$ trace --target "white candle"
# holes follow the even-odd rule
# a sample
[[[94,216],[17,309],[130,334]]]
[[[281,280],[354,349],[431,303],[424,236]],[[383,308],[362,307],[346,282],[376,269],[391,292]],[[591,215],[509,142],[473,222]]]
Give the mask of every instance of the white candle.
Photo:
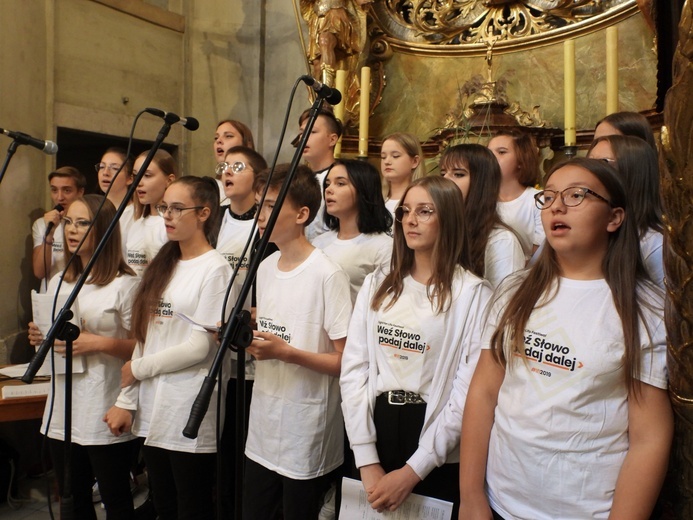
[[[360,157],[368,157],[368,152],[369,117],[370,107],[370,85],[371,71],[369,67],[363,67],[361,70],[360,115],[358,152]]]
[[[344,123],[344,119],[346,95],[346,88],[347,70],[336,70],[335,87],[342,95],[340,103],[335,106],[334,111],[335,117]],[[341,135],[334,149],[334,157],[338,159],[341,155],[342,136]]]
[[[606,28],[606,115],[613,113],[618,112],[618,30],[616,26]]]
[[[574,40],[568,40],[564,42],[564,110],[565,146],[576,146],[576,131],[575,127],[576,121],[576,99],[575,76],[575,44]]]

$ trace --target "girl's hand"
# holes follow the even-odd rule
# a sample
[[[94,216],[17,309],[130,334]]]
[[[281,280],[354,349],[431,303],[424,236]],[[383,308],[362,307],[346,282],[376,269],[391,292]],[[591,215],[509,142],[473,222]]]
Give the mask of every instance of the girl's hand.
[[[371,507],[379,512],[386,511],[395,511],[411,493],[413,489],[421,480],[409,465],[405,464],[402,468],[393,471],[384,475],[377,483],[368,497]]]
[[[133,412],[120,408],[116,406],[112,406],[103,418],[103,421],[107,423],[109,429],[114,436],[119,436],[125,433],[129,433],[131,431]]]
[[[360,473],[361,479],[364,489],[368,496],[373,491],[381,478],[385,475],[385,471],[380,464],[371,464],[360,468]]]
[[[42,343],[43,339],[43,335],[36,324],[33,322],[28,323],[28,337],[29,341],[32,346],[38,346]]]
[[[275,359],[284,361],[292,348],[286,341],[271,333],[267,332],[253,331],[254,338],[251,344],[246,350],[258,360],[262,360]]]
[[[131,366],[131,361],[127,361],[121,369],[121,388],[125,388],[135,383],[137,380],[133,374]]]
[[[81,332],[79,338],[73,342],[73,356],[83,355],[101,351],[104,338],[88,332]],[[65,350],[64,342],[60,341],[55,341],[55,353],[64,354],[66,349]]]

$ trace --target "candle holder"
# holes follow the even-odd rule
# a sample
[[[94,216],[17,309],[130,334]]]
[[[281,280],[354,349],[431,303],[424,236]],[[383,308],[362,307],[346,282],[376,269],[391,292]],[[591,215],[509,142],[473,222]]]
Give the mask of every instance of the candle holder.
[[[563,146],[564,155],[569,159],[576,157],[578,149],[579,148],[575,145],[567,145]]]

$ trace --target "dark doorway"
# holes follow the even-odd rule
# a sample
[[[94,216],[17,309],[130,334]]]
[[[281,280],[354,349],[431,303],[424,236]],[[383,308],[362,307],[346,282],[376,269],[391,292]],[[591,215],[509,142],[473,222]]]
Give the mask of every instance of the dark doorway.
[[[111,147],[119,147],[127,150],[128,138],[59,127],[57,133],[57,142],[59,149],[56,159],[56,167],[71,166],[78,168],[85,176],[87,180],[87,188],[85,193],[92,193],[101,194],[97,180],[97,174],[93,165],[99,163],[104,152]],[[132,154],[133,158],[137,157],[140,153],[149,150],[153,144],[153,141],[133,139]],[[162,148],[169,152],[177,160],[177,146],[163,143]]]

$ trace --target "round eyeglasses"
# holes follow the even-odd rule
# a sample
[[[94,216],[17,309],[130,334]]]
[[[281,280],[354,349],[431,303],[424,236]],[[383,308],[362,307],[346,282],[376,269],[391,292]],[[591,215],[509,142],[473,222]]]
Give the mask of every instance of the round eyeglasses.
[[[172,206],[168,206],[165,204],[160,204],[156,206],[157,213],[162,217],[165,217],[167,213],[170,214],[173,219],[177,219],[181,217],[183,211],[192,209],[196,210],[205,208],[202,206],[186,207]]]
[[[583,187],[570,187],[561,191],[551,190],[544,190],[539,192],[534,195],[535,203],[538,209],[542,210],[549,209],[559,195],[564,205],[568,207],[575,207],[580,205],[588,193],[611,206],[611,202],[607,199],[590,189]]]
[[[398,222],[403,223],[412,213],[415,217],[417,222],[427,222],[435,212],[435,209],[432,207],[424,205],[425,206],[420,206],[412,210],[406,206],[401,206],[396,208],[395,213],[395,218]]]
[[[216,176],[220,176],[227,172],[231,172],[233,174],[238,174],[244,171],[248,167],[245,163],[241,161],[237,161],[233,163],[229,163],[224,161],[218,164],[215,169]]]

